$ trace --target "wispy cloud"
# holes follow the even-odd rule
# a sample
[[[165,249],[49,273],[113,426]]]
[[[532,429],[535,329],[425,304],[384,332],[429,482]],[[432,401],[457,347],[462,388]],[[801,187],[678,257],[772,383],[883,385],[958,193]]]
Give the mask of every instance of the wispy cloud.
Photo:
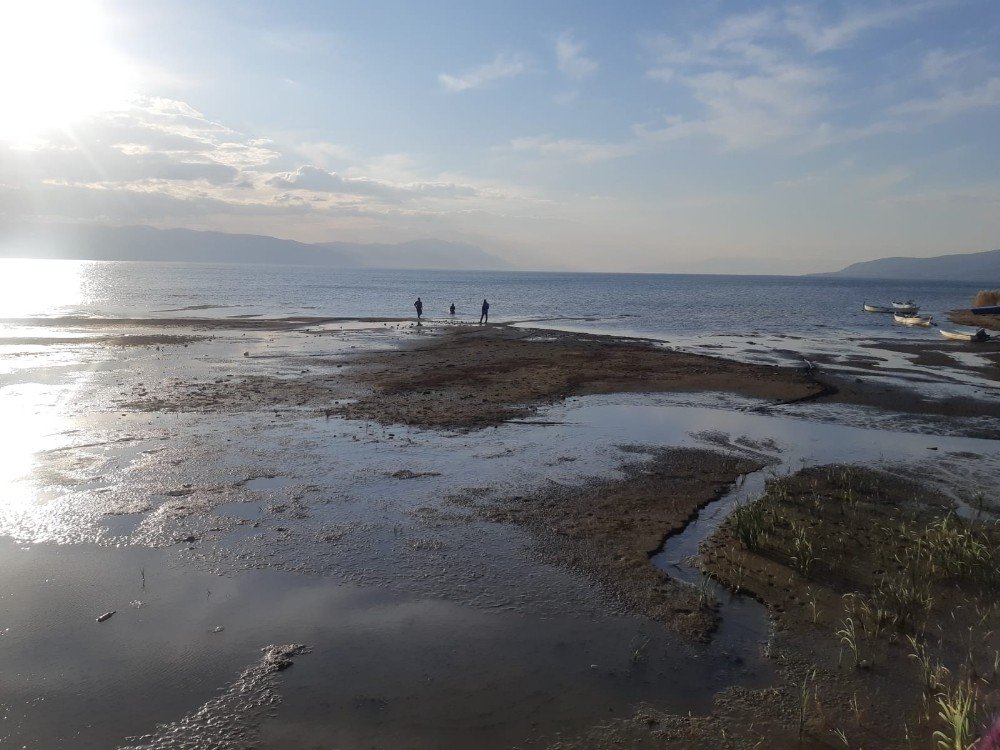
[[[925,54],[921,64],[920,73],[926,79],[934,81],[959,73],[965,63],[977,53],[972,50],[964,50],[956,52],[949,52],[939,48],[930,50]]]
[[[647,78],[687,89],[704,110],[700,117],[669,115],[659,124],[637,126],[636,132],[642,139],[664,141],[699,135],[715,137],[731,150],[750,149],[785,142],[797,150],[899,129],[890,123],[851,126],[849,134],[832,133],[828,117],[839,107],[830,90],[842,74],[827,60],[826,53],[850,45],[866,32],[911,20],[943,6],[946,0],[927,0],[908,4],[850,8],[833,18],[820,13],[820,6],[790,5],[730,16],[720,21],[714,28],[679,38],[663,34],[646,40],[655,61],[646,70]]]
[[[461,74],[455,75],[444,73],[438,75],[439,82],[446,91],[457,93],[477,88],[494,81],[515,77],[523,73],[527,68],[527,61],[522,55],[508,55],[501,53],[496,56],[493,61]]]
[[[785,10],[785,26],[790,33],[799,38],[810,52],[821,53],[847,46],[865,32],[917,19],[929,12],[953,5],[953,0],[924,0],[892,5],[866,5],[849,9],[837,19],[829,20],[823,18],[817,6],[792,5]]]
[[[410,198],[425,197],[453,198],[472,197],[479,193],[473,186],[442,182],[416,182],[397,184],[364,177],[349,177],[309,165],[303,165],[292,171],[275,174],[266,180],[266,184],[273,187],[322,193],[366,196],[397,202]]]
[[[948,89],[938,96],[907,101],[893,106],[889,109],[891,115],[902,116],[922,115],[933,121],[940,121],[972,111],[989,108],[1000,107],[1000,77],[993,77],[976,86],[965,90]]]
[[[599,68],[597,62],[583,54],[585,47],[583,43],[575,39],[569,31],[562,33],[555,41],[555,52],[558,69],[567,76],[578,81],[592,74]]]
[[[635,153],[635,144],[630,142],[622,143],[611,143],[569,138],[556,138],[549,136],[520,137],[511,141],[510,146],[514,151],[530,152],[580,163],[591,163],[620,158]]]

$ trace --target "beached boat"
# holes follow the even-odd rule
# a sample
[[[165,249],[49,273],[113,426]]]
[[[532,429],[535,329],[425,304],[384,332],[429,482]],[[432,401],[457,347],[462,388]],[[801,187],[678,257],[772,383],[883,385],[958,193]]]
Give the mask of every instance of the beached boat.
[[[987,341],[990,337],[983,328],[973,333],[962,331],[955,331],[940,329],[941,335],[948,339],[962,341],[972,342]]]
[[[908,314],[912,315],[917,313],[919,306],[915,305],[911,300],[904,302],[893,302],[892,305],[894,311],[902,314]]]
[[[928,327],[932,326],[932,318],[929,316],[903,315],[905,314],[895,313],[894,318],[895,322],[905,325],[911,326]]]
[[[890,307],[881,306],[877,305],[872,305],[865,302],[863,306],[864,311],[874,313],[893,313],[894,309]]]
[[[986,315],[1000,315],[1000,305],[993,305],[995,306],[975,307],[970,310],[973,314]]]

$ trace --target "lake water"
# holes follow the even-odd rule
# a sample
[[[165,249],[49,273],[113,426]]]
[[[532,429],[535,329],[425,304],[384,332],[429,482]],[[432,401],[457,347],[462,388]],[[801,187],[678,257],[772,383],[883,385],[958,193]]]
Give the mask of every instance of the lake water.
[[[863,301],[887,305],[892,301],[910,299],[941,321],[949,309],[968,306],[980,285],[974,283],[886,281],[809,277],[354,270],[295,266],[0,260],[0,317],[74,315],[145,317],[291,315],[354,317],[405,317],[413,314],[412,302],[420,295],[427,317],[446,319],[448,306],[455,302],[459,319],[477,319],[483,297],[490,299],[492,321],[543,320],[558,327],[665,338],[673,335],[722,334],[793,334],[824,338],[850,334],[920,338],[928,334],[892,325],[891,316],[863,313]]]

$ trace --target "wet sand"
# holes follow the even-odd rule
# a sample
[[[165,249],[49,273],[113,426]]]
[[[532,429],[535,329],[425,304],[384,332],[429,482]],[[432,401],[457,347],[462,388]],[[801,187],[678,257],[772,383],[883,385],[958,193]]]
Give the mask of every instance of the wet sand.
[[[821,634],[807,632],[801,616],[804,592],[821,590],[833,609],[846,585],[870,586],[847,561],[802,585],[785,549],[797,538],[783,527],[774,553],[735,582],[722,564],[741,555],[719,530],[704,564],[720,580],[764,599],[779,629],[743,633],[746,613],[659,561],[662,542],[685,535],[699,509],[725,519],[727,497],[762,486],[765,465],[785,474],[822,463],[881,464],[935,489],[915,503],[908,485],[888,479],[845,534],[877,549],[875,530],[903,514],[919,523],[997,479],[997,442],[954,436],[996,433],[989,401],[981,401],[976,425],[921,389],[929,384],[875,371],[859,392],[899,389],[894,399],[846,403],[851,377],[840,370],[706,357],[642,340],[520,329],[304,318],[220,319],[139,319],[110,323],[74,318],[32,326],[22,321],[0,345],[0,415],[24,425],[0,474],[9,491],[0,511],[0,591],[6,595],[0,653],[8,666],[1,740],[33,748],[169,747],[171,742],[264,748],[341,746],[636,747],[796,744],[797,685],[817,665],[818,709],[808,715],[807,744],[828,742],[852,687],[874,696],[864,711],[910,710],[911,687],[897,688],[879,664],[861,674],[831,668],[838,643],[827,620]],[[837,508],[843,490],[809,468],[792,479],[796,499],[783,511],[819,550],[830,546],[826,514],[812,512],[815,496]],[[961,378],[939,356],[881,349],[871,357],[924,357],[921,371]],[[280,671],[260,650],[284,644],[310,648]],[[865,719],[843,731],[899,747],[899,732],[878,732]],[[878,703],[882,685],[894,702]]]

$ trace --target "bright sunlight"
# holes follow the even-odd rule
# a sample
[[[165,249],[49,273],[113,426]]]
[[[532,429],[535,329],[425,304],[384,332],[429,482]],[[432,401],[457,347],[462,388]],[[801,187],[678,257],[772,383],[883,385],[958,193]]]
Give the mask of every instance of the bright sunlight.
[[[82,299],[81,262],[27,259],[0,259],[0,318],[14,318],[32,315],[50,315],[62,308],[80,303]]]
[[[64,129],[91,114],[120,106],[126,102],[130,83],[129,67],[115,53],[108,39],[108,17],[101,5],[87,0],[32,0],[32,2],[5,2],[0,10],[0,100],[4,105],[4,114],[0,121],[0,139],[16,143],[30,142],[46,129]]]

